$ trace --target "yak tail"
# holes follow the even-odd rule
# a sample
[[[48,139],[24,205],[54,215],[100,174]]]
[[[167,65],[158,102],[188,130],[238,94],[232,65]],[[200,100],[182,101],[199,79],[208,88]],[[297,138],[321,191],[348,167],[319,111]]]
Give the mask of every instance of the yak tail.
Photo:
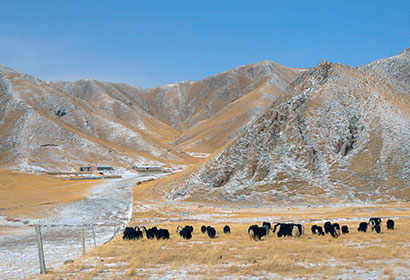
[[[277,228],[280,224],[281,223],[277,223],[274,227],[273,229],[273,233],[275,233]]]
[[[297,225],[293,225],[292,231],[291,233],[293,237],[298,237],[300,236],[300,232],[298,227]]]
[[[251,240],[253,240],[251,239],[255,240],[255,234],[253,230],[251,228],[248,233]]]

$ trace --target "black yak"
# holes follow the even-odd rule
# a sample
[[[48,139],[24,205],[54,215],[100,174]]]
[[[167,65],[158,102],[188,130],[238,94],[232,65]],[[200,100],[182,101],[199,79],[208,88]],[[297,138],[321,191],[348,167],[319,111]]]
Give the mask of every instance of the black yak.
[[[170,235],[168,229],[160,229],[156,232],[155,236],[157,240],[164,239],[169,239]]]
[[[257,225],[253,225],[249,227],[248,232],[249,235],[251,239],[256,240],[260,240],[261,238],[262,237],[266,235],[266,229],[264,227],[260,227]]]
[[[325,222],[324,227],[325,232],[327,235],[330,231],[331,227],[331,222],[329,221],[327,222]]]
[[[387,220],[387,229],[392,230],[394,229],[394,221],[392,219],[388,219],[390,220]]]
[[[225,225],[223,229],[223,232],[226,234],[231,232],[230,227],[227,225]]]
[[[375,230],[377,225],[379,225],[380,228],[381,222],[381,218],[377,218],[379,217],[375,218],[371,218],[369,219],[369,223],[368,223],[371,228],[372,231]]]
[[[271,223],[270,222],[266,222],[264,221],[262,225],[264,227],[269,231],[270,229],[271,231]]]
[[[329,232],[330,233],[332,237],[337,238],[339,235],[340,237],[340,225],[337,223],[333,223],[335,224],[331,224],[331,226]]]
[[[211,227],[213,226],[208,226],[207,229],[208,236],[211,238],[215,238],[216,234],[216,232],[215,228]]]
[[[184,237],[183,238],[188,240],[192,238],[192,234],[193,228],[192,226],[185,226],[185,227],[181,229],[181,227],[178,227],[180,236]]]
[[[298,237],[302,235],[303,233],[303,227],[301,224],[287,223],[279,223],[274,226],[273,232],[274,234],[279,226],[279,228],[277,232],[277,236],[279,237],[285,236],[291,236]]]
[[[367,230],[368,224],[366,222],[362,222],[359,224],[358,231],[361,232],[366,232]]]
[[[320,235],[324,235],[324,234],[323,230],[321,226],[313,225],[311,228],[312,234],[316,234],[320,236]]]

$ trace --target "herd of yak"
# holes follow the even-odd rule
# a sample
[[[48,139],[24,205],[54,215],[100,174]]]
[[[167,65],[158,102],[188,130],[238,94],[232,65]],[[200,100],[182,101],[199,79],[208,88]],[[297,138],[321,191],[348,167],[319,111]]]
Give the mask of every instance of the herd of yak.
[[[262,226],[255,225],[251,225],[248,230],[249,237],[254,240],[260,240],[263,236],[267,236],[270,231],[277,234],[278,237],[287,236],[300,237],[304,232],[304,226],[300,224],[290,223],[278,223],[273,226],[268,222],[263,222]],[[170,239],[170,234],[167,228],[165,229],[154,227],[148,229],[144,226],[139,227],[137,225],[135,228],[131,227],[127,227],[123,232],[123,240],[131,240],[143,238],[144,234],[147,239]],[[311,228],[312,234],[317,235],[321,235],[330,234],[332,237],[336,238],[342,234],[350,233],[347,225],[340,226],[338,223],[333,223],[329,222],[324,223],[324,232],[322,227],[318,225],[313,225]],[[372,231],[381,232],[381,218],[370,218],[368,222],[360,222],[358,229],[359,232],[366,232],[369,227]],[[184,227],[178,226],[176,231],[178,235],[188,240],[192,238],[193,227],[188,225]],[[207,226],[203,225],[201,228],[201,233],[206,233],[211,238],[216,238],[216,229],[211,226]],[[394,230],[394,220],[388,219],[386,225],[387,229]],[[226,224],[222,231],[226,234],[231,232],[230,227]]]

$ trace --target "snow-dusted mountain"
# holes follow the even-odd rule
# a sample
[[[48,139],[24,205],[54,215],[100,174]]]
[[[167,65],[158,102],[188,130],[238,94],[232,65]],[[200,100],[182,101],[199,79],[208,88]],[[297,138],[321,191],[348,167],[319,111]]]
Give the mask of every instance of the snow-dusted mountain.
[[[73,167],[85,164],[105,164],[128,167],[135,163],[168,164],[188,164],[196,160],[189,156],[190,152],[211,153],[224,145],[243,129],[256,116],[262,114],[265,108],[276,98],[286,93],[287,86],[301,74],[303,70],[284,67],[268,61],[241,67],[195,82],[184,82],[148,89],[92,80],[82,80],[74,82],[47,82],[0,65],[0,167],[24,170],[69,170]]]
[[[345,65],[322,61],[316,66],[306,71],[287,89],[287,93],[274,101],[263,115],[250,124],[247,129],[222,151],[179,179],[169,183],[167,198],[174,199],[251,201],[283,203],[291,201],[299,203],[331,203],[335,201],[349,202],[397,198],[410,199],[410,48],[397,56],[373,62],[367,65],[353,68]]]
[[[82,80],[74,82],[45,82],[23,73],[0,66],[0,167],[24,170],[69,170],[76,166],[86,164],[104,164],[127,168],[134,164],[200,165],[170,180],[161,188],[169,199],[256,201],[282,202],[292,201],[301,203],[343,201],[348,202],[396,198],[409,199],[410,181],[410,48],[396,56],[375,61],[367,65],[354,67],[323,61],[311,69],[288,68],[269,61],[239,67],[199,81],[186,81],[149,89],[92,80]],[[206,161],[191,156],[211,154]]]

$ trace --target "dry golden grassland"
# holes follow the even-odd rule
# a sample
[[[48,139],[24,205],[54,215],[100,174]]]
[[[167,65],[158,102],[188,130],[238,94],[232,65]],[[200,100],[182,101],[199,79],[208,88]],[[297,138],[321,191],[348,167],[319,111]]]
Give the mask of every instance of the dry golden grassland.
[[[82,199],[87,195],[88,190],[97,183],[90,180],[80,182],[59,179],[47,176],[42,176],[20,173],[4,170],[0,170],[0,215],[9,217],[9,219],[20,218],[35,218],[42,217],[47,214],[47,211],[50,207],[63,204]]]
[[[224,223],[215,225],[218,234],[216,239],[209,239],[207,235],[200,232],[200,226],[207,222],[162,223],[161,227],[171,229],[171,240],[152,240],[124,241],[119,237],[112,242],[91,251],[84,257],[71,264],[63,266],[59,272],[51,272],[44,278],[51,279],[62,279],[68,276],[77,279],[109,278],[114,279],[133,278],[140,279],[153,278],[158,279],[167,275],[179,278],[207,278],[211,279],[230,276],[235,279],[242,277],[291,278],[303,277],[310,278],[319,278],[323,276],[332,278],[345,273],[349,275],[348,279],[360,278],[361,273],[371,273],[376,271],[376,278],[388,278],[403,277],[409,270],[409,240],[410,224],[408,218],[396,220],[397,229],[388,232],[384,227],[381,235],[374,232],[357,233],[358,222],[345,222],[350,228],[351,233],[335,239],[329,236],[321,237],[313,236],[310,232],[310,224],[305,224],[306,234],[299,238],[281,238],[271,235],[260,241],[252,241],[247,235],[247,228],[252,223],[230,224],[232,234],[222,234]],[[179,224],[190,224],[195,228],[192,240],[185,240],[176,234],[175,229]]]
[[[85,256],[48,273],[44,279],[103,279],[159,279],[163,278],[184,279],[207,279],[228,278],[233,279],[255,277],[266,279],[332,279],[336,278],[349,279],[375,278],[380,279],[407,279],[410,271],[410,203],[402,203],[348,207],[287,208],[271,207],[250,207],[234,204],[208,204],[189,202],[173,202],[161,200],[153,188],[154,181],[136,187],[134,195],[135,200],[132,225],[155,226],[170,229],[171,240],[144,240],[125,241],[119,236],[111,242],[90,251]],[[279,238],[272,234],[259,241],[250,240],[247,234],[247,228],[258,220],[259,225],[263,219],[270,222],[289,221],[302,222],[305,227],[305,234],[298,238]],[[348,226],[351,232],[336,239],[329,236],[320,237],[312,235],[310,228],[313,224],[322,224],[327,219]],[[360,233],[356,230],[359,223],[378,216],[383,218],[382,234],[372,232]],[[194,225],[194,232],[191,240],[185,240],[175,233],[178,225]],[[217,231],[217,238],[211,239],[200,231],[201,225],[213,225]],[[386,229],[386,217],[394,217],[396,228],[392,231]],[[232,234],[223,234],[222,229],[225,224],[230,224]]]

